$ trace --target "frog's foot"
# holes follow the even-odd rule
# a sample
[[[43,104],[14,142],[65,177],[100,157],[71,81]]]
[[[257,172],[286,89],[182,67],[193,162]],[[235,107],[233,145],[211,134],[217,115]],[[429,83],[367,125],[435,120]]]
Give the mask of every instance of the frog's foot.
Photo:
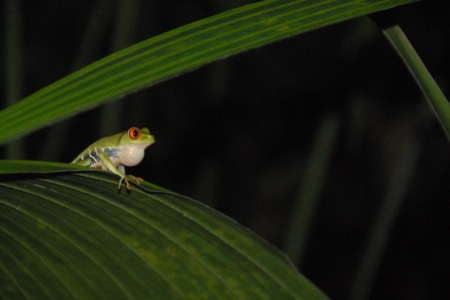
[[[129,182],[129,180],[133,181],[137,184],[139,185],[144,181],[142,178],[133,176],[134,175],[125,175],[125,176],[121,178],[119,182],[118,188],[120,191],[121,186],[123,181],[125,181],[127,189],[127,190],[131,190],[131,185]]]
[[[120,190],[122,185],[122,182],[125,181],[127,189],[127,190],[131,190],[131,186],[127,178],[129,176],[126,176],[122,177],[119,181],[118,190]]]
[[[145,180],[139,177],[136,177],[132,175],[127,175],[128,179],[134,181],[136,184],[140,185],[142,181],[143,182]]]

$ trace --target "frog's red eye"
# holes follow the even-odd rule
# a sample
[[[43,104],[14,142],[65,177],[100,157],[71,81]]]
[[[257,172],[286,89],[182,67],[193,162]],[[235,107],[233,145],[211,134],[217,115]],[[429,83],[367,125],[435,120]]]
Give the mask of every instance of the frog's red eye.
[[[141,132],[138,127],[133,127],[129,129],[128,134],[128,135],[130,138],[135,140],[139,138],[141,134]]]

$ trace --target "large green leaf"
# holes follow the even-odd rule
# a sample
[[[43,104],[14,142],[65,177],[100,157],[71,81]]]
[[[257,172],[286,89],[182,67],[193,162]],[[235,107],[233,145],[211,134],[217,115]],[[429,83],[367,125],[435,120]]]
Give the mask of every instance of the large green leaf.
[[[295,270],[287,259],[277,250],[225,216],[188,198],[168,192],[155,190],[155,186],[145,183],[142,190],[135,186],[129,193],[125,189],[117,193],[117,177],[107,172],[30,174],[21,171],[13,175],[0,172],[0,298],[105,299],[117,298],[164,299],[182,298],[263,299],[326,299],[325,295]],[[40,171],[45,170],[45,163],[41,163]]]
[[[31,161],[21,160],[0,160],[0,174],[8,175],[22,173],[43,173],[56,172],[73,171],[77,170],[81,171],[96,170],[92,168],[88,168],[74,164],[70,164],[54,162]]]
[[[106,101],[119,98],[125,95],[222,58],[250,49],[328,25],[396,6],[417,0],[379,0],[375,1],[359,0],[298,0],[296,1],[262,1],[225,12],[187,25],[149,39],[104,58],[48,86],[0,112],[0,143],[19,138],[25,134],[36,130],[51,123],[92,108]]]

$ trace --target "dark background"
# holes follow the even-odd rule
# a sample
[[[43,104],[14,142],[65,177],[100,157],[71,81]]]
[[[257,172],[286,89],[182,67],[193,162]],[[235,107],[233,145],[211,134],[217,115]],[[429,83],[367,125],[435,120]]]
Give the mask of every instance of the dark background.
[[[367,18],[360,18],[282,41],[220,61],[122,99],[116,124],[120,131],[133,126],[148,126],[155,135],[157,143],[148,149],[144,162],[130,172],[158,185],[192,197],[221,211],[281,249],[284,245],[294,205],[318,129],[327,115],[331,114],[337,118],[338,134],[331,155],[300,271],[334,299],[346,299],[357,276],[357,272],[370,232],[402,154],[412,143],[419,154],[406,188],[375,278],[371,299],[444,299],[450,297],[449,188],[450,165],[448,140],[430,111],[419,89],[401,61],[375,24]],[[123,2],[75,1],[20,1],[23,54],[23,96],[28,95],[81,67],[123,47],[194,21],[246,3],[241,1],[135,1],[136,9],[125,41],[117,43],[117,21]],[[445,1],[428,1],[399,8],[381,16],[398,22],[446,94],[450,80],[450,8]],[[25,137],[25,158],[70,161],[89,144],[105,134],[99,130],[103,112],[99,108],[53,126],[54,130],[66,127],[64,138],[53,141],[48,128]],[[93,14],[103,20],[93,42],[82,43]],[[56,145],[51,151],[40,146],[49,141]],[[2,71],[1,89],[7,75]],[[115,128],[106,134],[117,133]],[[6,42],[2,39],[2,52]]]

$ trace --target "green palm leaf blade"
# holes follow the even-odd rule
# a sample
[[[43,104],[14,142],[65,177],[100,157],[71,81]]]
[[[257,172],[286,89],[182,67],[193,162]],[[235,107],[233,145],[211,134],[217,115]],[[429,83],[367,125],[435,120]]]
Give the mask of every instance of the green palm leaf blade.
[[[422,90],[427,100],[430,107],[434,113],[437,119],[440,123],[449,141],[450,141],[450,105],[448,100],[443,92],[435,80],[406,36],[398,25],[395,25],[383,30],[383,32],[386,37],[400,56],[419,86]]]
[[[117,177],[109,173],[98,171],[72,173],[60,163],[60,170],[66,173],[55,173],[57,166],[49,166],[47,174],[25,173],[20,161],[16,161],[19,169],[15,174],[10,174],[14,167],[11,162],[8,173],[4,168],[0,174],[0,298],[91,299],[130,298],[146,299],[207,298],[236,299],[262,299],[269,298],[292,299],[326,299],[325,295],[294,269],[288,260],[277,250],[241,226],[217,212],[190,199],[170,192],[156,191],[155,186],[144,182],[142,188],[134,186],[130,193],[124,189],[117,193]],[[31,171],[42,173],[47,168],[45,162],[35,163]]]
[[[359,0],[338,1],[322,0],[298,1],[262,1],[228,11],[181,27],[149,39],[106,57],[44,88],[0,112],[0,144],[17,138],[57,121],[87,110],[106,102],[123,97],[128,94],[189,71],[216,60],[312,30],[360,16],[412,2],[417,0],[379,0],[375,1]]]

